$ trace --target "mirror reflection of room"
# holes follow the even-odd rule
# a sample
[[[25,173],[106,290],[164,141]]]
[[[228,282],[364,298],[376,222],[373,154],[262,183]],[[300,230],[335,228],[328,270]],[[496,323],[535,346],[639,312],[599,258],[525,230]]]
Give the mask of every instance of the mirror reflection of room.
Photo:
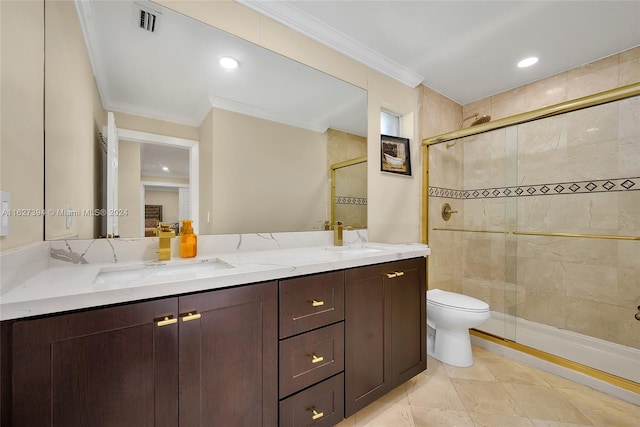
[[[100,158],[108,113],[113,111],[118,135],[118,173],[115,205],[124,215],[109,218],[74,216],[70,222],[63,216],[45,217],[46,240],[109,237],[103,223],[111,224],[115,237],[140,237],[150,235],[154,218],[146,218],[146,205],[162,205],[162,223],[193,219],[199,234],[225,234],[321,230],[330,217],[328,165],[337,148],[332,146],[332,132],[344,133],[355,139],[366,139],[366,91],[151,2],[47,1],[45,11],[45,208],[107,209],[104,195],[115,193],[102,182],[112,165]],[[197,182],[188,182],[191,211],[186,218],[180,212],[184,181],[161,179],[141,171],[146,143],[122,138],[122,131],[147,133],[159,137],[195,141],[199,155]],[[155,34],[136,28],[134,16],[142,10],[157,14]],[[222,69],[217,62],[221,52],[237,52],[242,59],[237,70]],[[162,192],[165,201],[148,200]],[[168,218],[168,212],[175,212],[177,192],[178,214]]]

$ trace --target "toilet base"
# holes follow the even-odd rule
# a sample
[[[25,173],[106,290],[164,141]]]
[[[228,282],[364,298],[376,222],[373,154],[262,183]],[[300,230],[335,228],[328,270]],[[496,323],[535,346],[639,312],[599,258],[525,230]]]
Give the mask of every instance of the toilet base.
[[[469,367],[473,365],[473,359],[470,340],[469,329],[448,329],[441,327],[437,327],[435,331],[434,358],[444,363],[458,367]]]

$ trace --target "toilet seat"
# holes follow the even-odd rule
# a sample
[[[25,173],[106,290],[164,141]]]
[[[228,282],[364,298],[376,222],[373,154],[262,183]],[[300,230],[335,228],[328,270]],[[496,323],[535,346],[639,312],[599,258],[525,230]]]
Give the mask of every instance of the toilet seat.
[[[487,312],[489,309],[489,305],[483,301],[475,298],[460,294],[439,290],[441,289],[435,289],[427,291],[427,303],[442,307],[448,309],[469,312]]]

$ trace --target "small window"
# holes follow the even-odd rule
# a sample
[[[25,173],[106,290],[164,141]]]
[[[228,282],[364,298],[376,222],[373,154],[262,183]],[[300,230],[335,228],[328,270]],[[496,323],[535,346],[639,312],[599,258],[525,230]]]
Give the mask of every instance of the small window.
[[[381,134],[386,135],[399,137],[401,128],[400,123],[400,116],[386,111],[381,111]]]

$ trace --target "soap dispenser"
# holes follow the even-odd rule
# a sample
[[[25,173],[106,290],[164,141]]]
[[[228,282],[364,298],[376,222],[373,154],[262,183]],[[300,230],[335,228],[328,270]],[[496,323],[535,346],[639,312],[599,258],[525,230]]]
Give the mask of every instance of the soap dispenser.
[[[180,256],[183,258],[194,258],[197,254],[197,236],[193,233],[192,220],[183,220],[181,229],[180,234]]]

